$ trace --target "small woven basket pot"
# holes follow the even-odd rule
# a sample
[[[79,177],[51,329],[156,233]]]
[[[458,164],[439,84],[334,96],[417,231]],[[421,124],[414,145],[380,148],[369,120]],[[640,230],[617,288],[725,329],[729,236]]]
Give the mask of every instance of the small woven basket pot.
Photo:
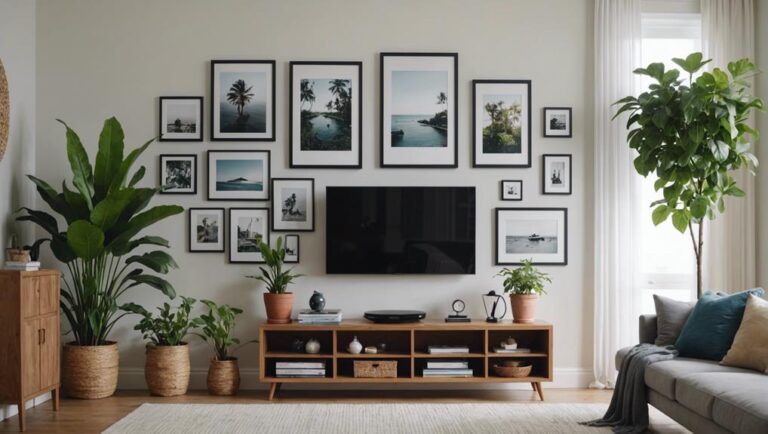
[[[119,359],[118,348],[116,342],[107,342],[107,344],[99,346],[82,346],[71,343],[64,345],[62,356],[62,386],[66,394],[71,397],[81,399],[97,399],[109,397],[114,394],[117,386]]]
[[[159,346],[152,344],[147,345],[146,352],[145,377],[150,393],[157,396],[176,396],[186,394],[188,388],[190,376],[190,364],[189,347],[185,342],[180,345],[172,346]]]
[[[210,395],[227,396],[237,394],[240,384],[240,377],[238,361],[235,357],[229,360],[220,361],[215,358],[211,360],[207,377],[207,388]]]

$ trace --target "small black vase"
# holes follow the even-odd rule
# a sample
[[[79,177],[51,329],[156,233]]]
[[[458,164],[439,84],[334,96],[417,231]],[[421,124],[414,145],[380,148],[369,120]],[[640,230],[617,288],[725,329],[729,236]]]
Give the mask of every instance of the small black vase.
[[[325,306],[326,301],[322,293],[314,291],[309,301],[309,305],[311,309],[316,312],[322,312]]]

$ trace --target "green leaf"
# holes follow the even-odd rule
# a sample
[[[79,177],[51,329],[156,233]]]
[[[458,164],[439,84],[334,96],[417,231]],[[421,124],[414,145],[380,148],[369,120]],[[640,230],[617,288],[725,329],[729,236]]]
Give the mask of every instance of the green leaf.
[[[690,208],[692,217],[696,219],[702,219],[706,214],[709,207],[709,201],[706,197],[702,196],[697,196],[691,203]]]
[[[67,146],[67,153],[71,168],[74,175],[73,183],[80,193],[85,201],[90,211],[93,207],[92,200],[94,193],[92,168],[88,159],[88,156],[77,134],[62,121],[58,118],[57,120],[65,126],[66,130]]]
[[[178,264],[174,260],[169,254],[163,251],[152,251],[139,256],[140,255],[132,256],[126,260],[126,264],[137,263],[141,264],[159,273],[167,274],[172,269],[178,268]]]
[[[114,177],[109,191],[114,191],[123,187],[129,171],[136,160],[148,147],[155,139],[154,138],[149,140],[142,146],[133,150],[129,154],[121,164],[120,167]]]
[[[70,262],[78,258],[77,257],[76,253],[71,249],[67,243],[66,234],[62,233],[52,239],[50,244],[51,250],[56,258],[60,261],[66,263]]]
[[[735,197],[744,197],[746,194],[742,189],[738,187],[734,184],[728,190],[728,194]]]
[[[128,187],[133,188],[136,184],[142,180],[145,175],[146,170],[146,166],[141,166],[134,174],[129,183],[128,182]]]
[[[104,234],[100,228],[85,220],[79,220],[72,223],[67,230],[67,243],[74,253],[79,257],[85,260],[89,260],[94,258],[100,254],[104,249]]]
[[[46,212],[34,210],[23,206],[20,210],[25,210],[27,214],[16,218],[16,221],[30,221],[36,224],[45,230],[50,234],[55,237],[59,236],[58,224],[55,218]]]
[[[130,276],[126,279],[136,282],[138,284],[145,284],[150,286],[161,291],[167,296],[172,299],[176,297],[176,293],[174,289],[170,283],[163,279],[159,277],[150,275],[139,274]]]
[[[652,217],[653,224],[657,226],[658,225],[666,220],[669,216],[673,209],[665,205],[659,205],[653,210]]]
[[[700,144],[703,140],[705,135],[705,131],[704,127],[699,124],[694,124],[696,125],[691,126],[688,131],[688,135],[691,141],[696,144]]]
[[[90,215],[90,221],[101,228],[105,232],[113,227],[134,195],[134,189],[123,189],[109,194],[109,195],[96,205]]]
[[[98,152],[96,156],[95,166],[94,183],[96,194],[96,201],[105,196],[112,182],[113,178],[118,172],[123,159],[124,141],[124,133],[122,127],[115,117],[111,117],[105,121],[100,135]]]
[[[166,239],[156,236],[146,236],[135,240],[132,240],[128,242],[113,246],[111,249],[112,253],[117,256],[122,256],[130,252],[136,248],[141,245],[155,245],[165,247],[169,247],[169,243]]]
[[[121,227],[117,236],[110,243],[110,247],[122,243],[126,243],[143,229],[157,222],[166,218],[183,212],[185,210],[181,207],[176,205],[161,205],[148,210],[135,216]]]
[[[124,304],[120,306],[120,309],[127,312],[144,316],[149,316],[150,314],[145,308],[135,303],[130,302]]]
[[[673,225],[679,232],[683,233],[687,230],[690,219],[684,210],[675,210],[672,214],[672,221]]]
[[[713,155],[716,161],[720,162],[724,162],[728,157],[729,153],[729,149],[728,145],[724,142],[720,140],[710,140],[708,143],[709,148]]]
[[[719,68],[715,68],[712,72],[712,75],[714,79],[714,83],[717,88],[721,90],[727,89],[729,85],[729,80],[727,75]]]
[[[704,65],[710,62],[711,60],[702,61],[703,56],[701,52],[696,52],[687,56],[684,60],[680,58],[674,58],[671,60],[682,68],[682,69],[690,74],[694,74]]]
[[[659,129],[663,129],[665,126],[669,117],[667,111],[666,107],[662,107],[655,112],[652,117],[653,122]]]

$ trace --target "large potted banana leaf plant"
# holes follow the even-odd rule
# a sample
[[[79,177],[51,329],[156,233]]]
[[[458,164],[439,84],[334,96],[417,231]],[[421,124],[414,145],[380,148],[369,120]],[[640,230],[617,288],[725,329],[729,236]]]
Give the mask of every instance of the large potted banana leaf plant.
[[[158,236],[138,236],[142,231],[161,220],[183,212],[183,208],[173,205],[163,205],[147,209],[151,200],[162,188],[140,188],[136,186],[147,170],[143,166],[131,173],[132,166],[154,139],[124,155],[124,134],[120,123],[113,117],[105,121],[98,142],[98,151],[93,166],[79,136],[65,124],[67,155],[73,175],[71,190],[64,180],[59,192],[42,179],[28,175],[43,200],[59,218],[46,212],[25,207],[18,221],[30,221],[45,229],[52,253],[66,268],[61,295],[61,309],[70,326],[74,340],[64,346],[62,361],[62,382],[65,391],[74,398],[93,399],[112,396],[117,386],[118,358],[117,344],[108,338],[117,321],[127,313],[119,311],[118,299],[137,286],[146,285],[158,289],[171,298],[175,298],[175,290],[166,280],[147,271],[163,274],[178,266],[169,254],[161,250],[152,250],[141,254],[133,253],[137,248],[149,246],[169,247],[168,241]]]

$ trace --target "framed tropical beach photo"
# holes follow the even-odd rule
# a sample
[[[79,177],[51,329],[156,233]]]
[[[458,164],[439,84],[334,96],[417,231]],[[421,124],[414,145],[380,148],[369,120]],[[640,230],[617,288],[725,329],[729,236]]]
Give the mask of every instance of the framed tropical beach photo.
[[[234,151],[208,151],[208,200],[269,200],[270,186],[270,151],[240,150]]]
[[[523,180],[503,180],[500,182],[501,188],[501,200],[508,201],[523,201]]]
[[[314,231],[315,216],[314,211],[314,178],[272,178],[272,231]]]
[[[381,71],[380,96],[380,126],[381,167],[396,167],[453,168],[458,167],[458,90],[457,86],[458,70],[458,53],[381,53],[380,66]]]
[[[188,213],[188,225],[189,229],[188,246],[190,252],[224,252],[224,237],[225,217],[223,208],[189,208]]]
[[[523,260],[530,259],[535,265],[567,265],[568,238],[567,223],[567,208],[496,208],[496,229],[495,233],[496,251],[496,265],[521,265]]]
[[[290,168],[362,168],[362,62],[290,62],[290,86],[289,109],[290,116],[289,139]]]
[[[159,141],[177,141],[181,142],[190,141],[203,141],[203,97],[159,97]]]
[[[473,107],[472,111],[473,139],[473,167],[509,167],[526,168],[531,166],[531,80],[473,80]]]
[[[269,210],[266,208],[229,208],[229,262],[234,263],[265,263],[264,259],[261,254],[259,246],[262,241],[269,244]]]
[[[542,179],[542,194],[549,195],[568,195],[572,194],[572,156],[569,154],[545,154],[541,156],[543,160]]]
[[[159,194],[196,194],[197,190],[197,155],[190,155],[165,154],[160,155],[159,174],[159,183],[163,188]]]
[[[275,60],[211,60],[211,95],[210,99],[211,131],[211,141],[275,141]]]
[[[572,137],[572,108],[568,107],[545,107],[543,110],[543,124],[544,128],[543,133],[543,137],[560,138],[568,138]]]

